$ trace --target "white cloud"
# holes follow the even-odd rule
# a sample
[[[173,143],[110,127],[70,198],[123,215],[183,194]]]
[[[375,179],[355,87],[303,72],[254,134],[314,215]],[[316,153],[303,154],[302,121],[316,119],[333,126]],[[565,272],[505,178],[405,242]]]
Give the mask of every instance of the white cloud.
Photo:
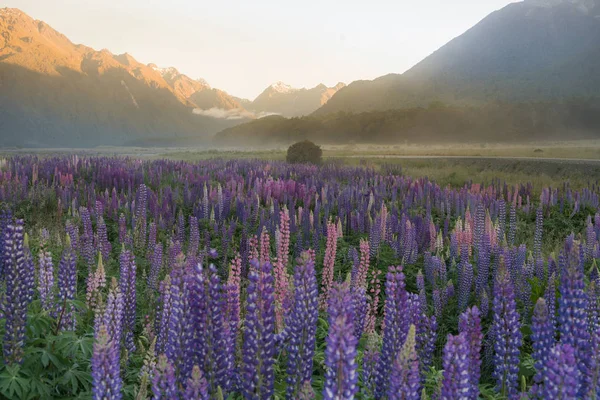
[[[245,119],[257,119],[265,117],[271,115],[278,115],[277,113],[273,113],[265,112],[256,113],[243,109],[224,109],[214,107],[206,110],[197,108],[193,110],[194,114],[210,117],[218,119],[234,120]]]

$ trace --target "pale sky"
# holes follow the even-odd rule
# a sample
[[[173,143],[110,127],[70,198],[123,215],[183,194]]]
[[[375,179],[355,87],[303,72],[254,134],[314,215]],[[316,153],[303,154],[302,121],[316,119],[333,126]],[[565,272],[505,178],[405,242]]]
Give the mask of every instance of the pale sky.
[[[0,7],[17,7],[36,19],[42,20],[74,41],[98,49],[106,48],[116,54],[127,52],[142,63],[154,63],[161,67],[174,66],[181,72],[193,78],[205,78],[212,87],[222,89],[233,95],[253,99],[273,82],[282,81],[295,87],[313,87],[320,83],[331,86],[341,81],[347,83],[361,79],[371,79],[390,73],[402,73],[453,38],[461,34],[492,12],[514,1],[504,0],[336,0],[211,0],[2,0]]]

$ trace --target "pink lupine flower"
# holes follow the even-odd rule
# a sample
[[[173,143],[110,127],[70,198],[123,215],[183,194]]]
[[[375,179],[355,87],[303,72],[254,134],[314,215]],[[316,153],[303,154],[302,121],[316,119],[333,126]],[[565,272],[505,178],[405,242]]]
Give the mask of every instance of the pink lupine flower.
[[[337,228],[335,223],[329,222],[327,224],[327,237],[325,255],[322,276],[322,292],[320,306],[322,309],[326,309],[329,296],[329,292],[333,283],[335,261],[337,250]]]
[[[289,225],[290,219],[287,207],[280,211],[279,239],[277,245],[277,256],[274,269],[275,277],[275,289],[276,311],[276,322],[278,331],[283,330],[284,317],[288,310],[289,284],[289,279],[287,271],[287,267],[289,254],[290,234],[290,229]]]

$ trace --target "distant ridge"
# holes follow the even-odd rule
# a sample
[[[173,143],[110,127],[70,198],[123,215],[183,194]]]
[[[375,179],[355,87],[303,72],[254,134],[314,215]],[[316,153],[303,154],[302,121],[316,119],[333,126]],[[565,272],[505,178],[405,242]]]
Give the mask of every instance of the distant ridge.
[[[329,101],[336,92],[346,86],[341,82],[332,87],[328,87],[324,84],[320,84],[313,88],[309,89],[304,88],[298,89],[279,81],[271,85],[267,88],[253,101],[243,105],[254,112],[263,113],[274,113],[289,117],[301,116],[310,114]]]

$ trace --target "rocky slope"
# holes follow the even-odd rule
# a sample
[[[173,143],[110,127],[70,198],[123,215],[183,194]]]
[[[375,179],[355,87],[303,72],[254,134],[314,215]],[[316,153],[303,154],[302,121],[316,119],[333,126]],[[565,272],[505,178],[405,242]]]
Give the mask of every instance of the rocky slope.
[[[106,49],[98,51],[83,45],[77,45],[42,21],[35,20],[19,10],[5,8],[0,10],[0,146],[77,146],[137,144],[160,142],[174,143],[180,140],[204,140],[214,132],[240,122],[194,114],[193,110],[202,108],[237,109],[242,107],[230,96],[219,90],[210,88],[205,82],[190,79],[173,68],[162,70],[153,65],[140,64],[129,54],[114,55]]]

